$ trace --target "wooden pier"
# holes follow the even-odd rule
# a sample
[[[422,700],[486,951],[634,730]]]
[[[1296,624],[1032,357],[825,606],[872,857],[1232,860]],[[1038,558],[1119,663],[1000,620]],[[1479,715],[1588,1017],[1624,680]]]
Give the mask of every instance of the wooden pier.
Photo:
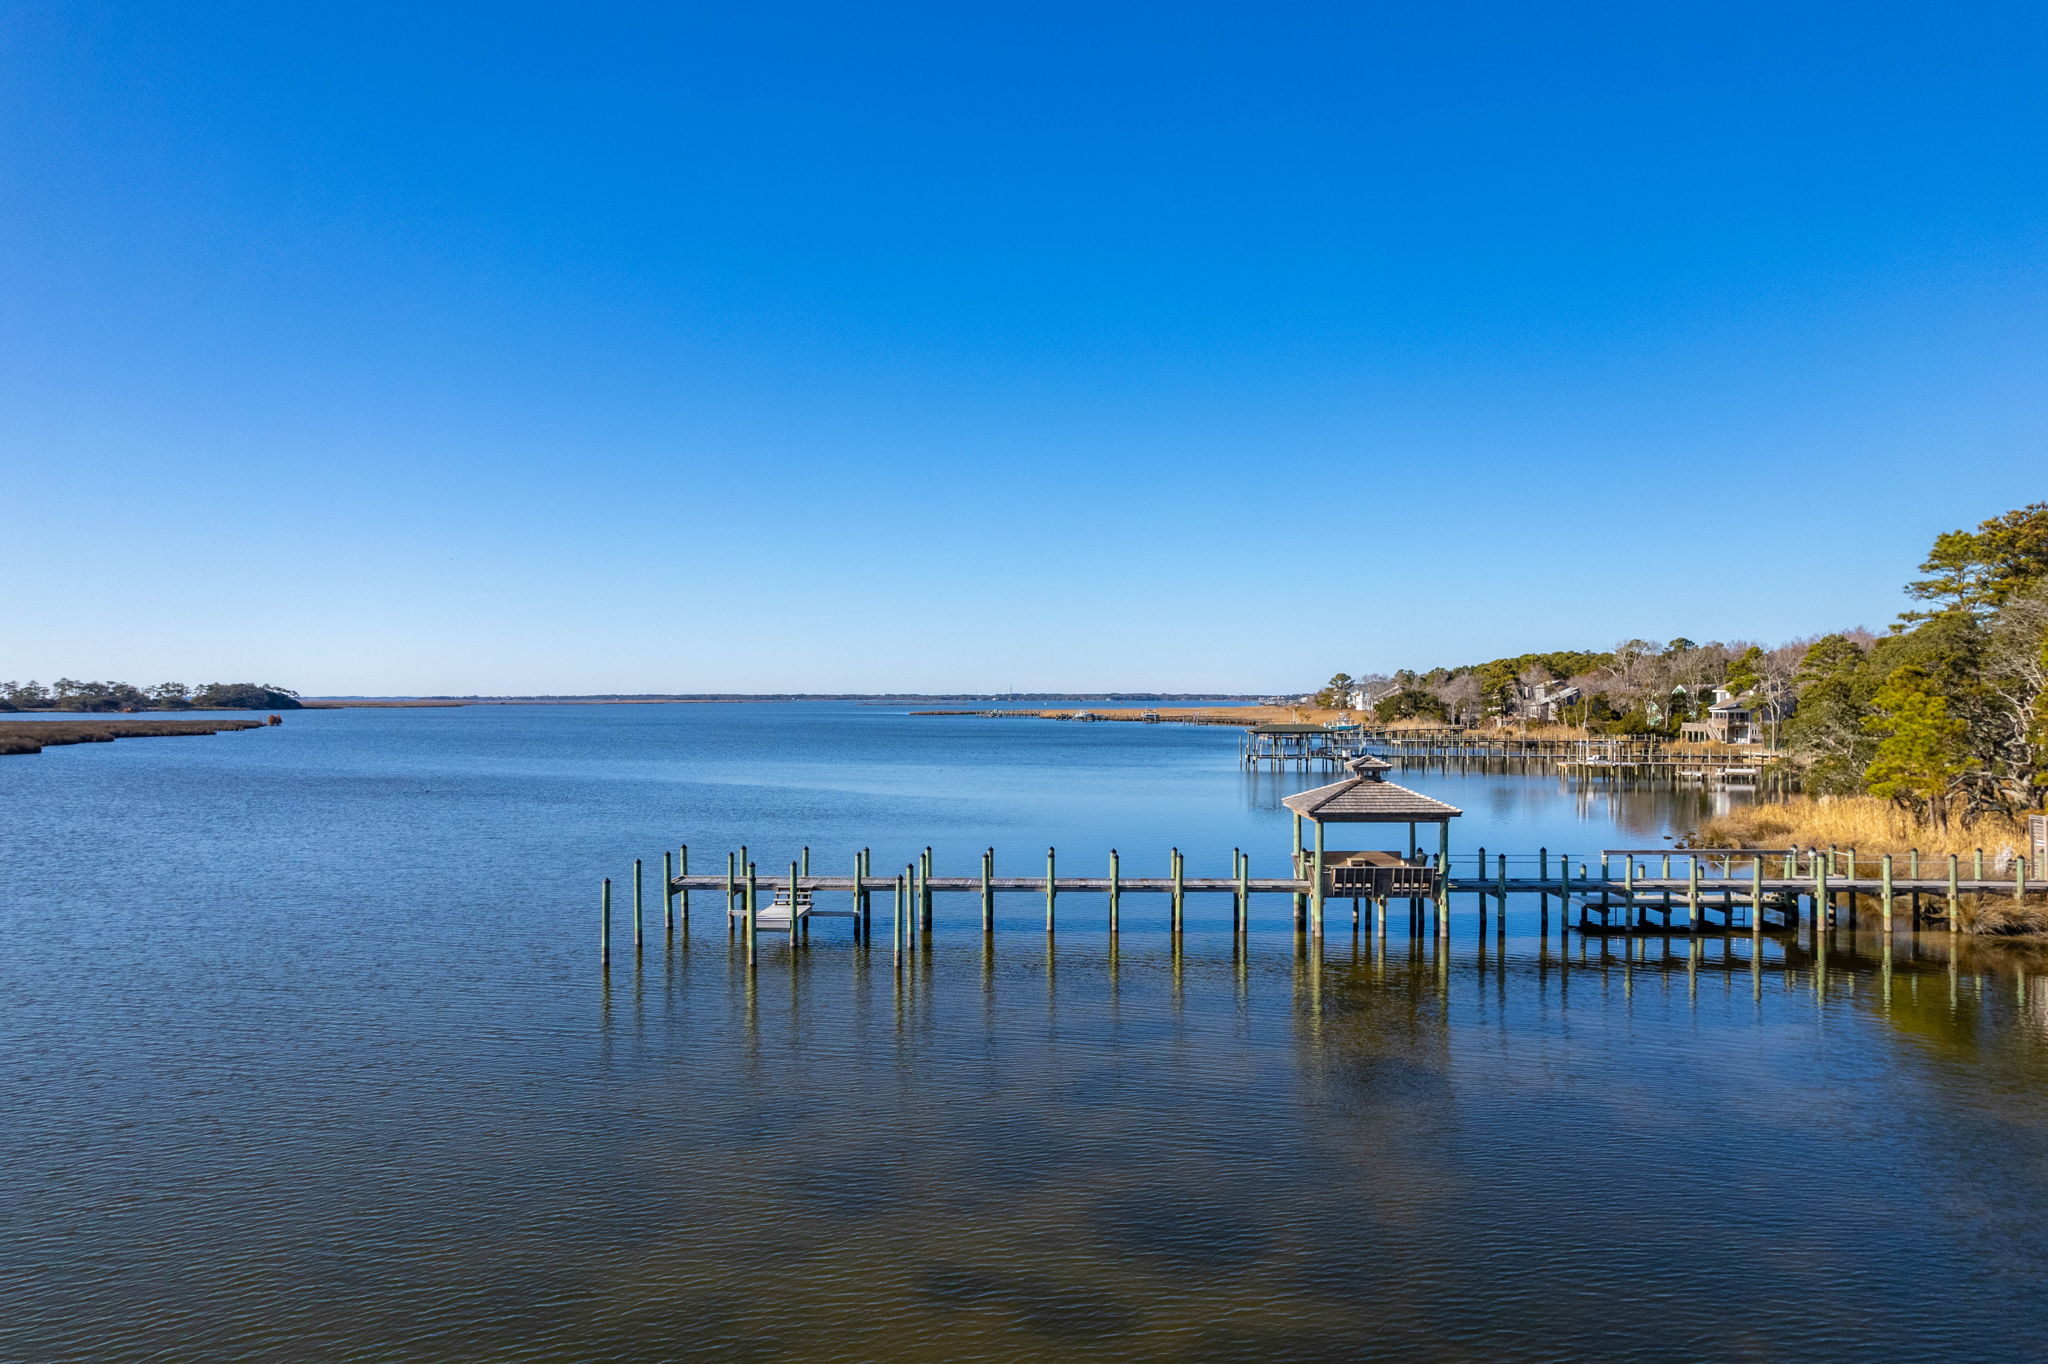
[[[1125,875],[1114,851],[1100,875],[1061,873],[1056,849],[1047,849],[1044,873],[997,875],[995,850],[985,849],[972,875],[940,875],[930,849],[896,873],[876,874],[864,849],[846,876],[812,874],[807,850],[782,876],[767,876],[741,852],[727,856],[719,873],[690,873],[687,847],[664,857],[662,930],[688,934],[693,895],[714,897],[729,934],[743,934],[751,957],[764,933],[785,936],[793,948],[807,941],[813,920],[847,919],[857,942],[867,940],[882,896],[893,946],[899,955],[924,950],[939,897],[967,897],[984,935],[994,935],[998,898],[1028,895],[1043,908],[1044,931],[1053,935],[1062,924],[1060,895],[1103,896],[1095,911],[1112,937],[1121,932],[1126,895],[1165,897],[1164,913],[1151,921],[1178,937],[1185,931],[1188,897],[1226,898],[1232,934],[1250,932],[1253,896],[1287,896],[1294,936],[1319,941],[1328,902],[1351,900],[1354,923],[1385,937],[1396,900],[1406,900],[1410,933],[1447,936],[1454,897],[1474,896],[1479,930],[1505,935],[1509,897],[1536,897],[1540,930],[1547,938],[1554,898],[1560,935],[1780,935],[1841,924],[1921,931],[1957,932],[1961,897],[2014,897],[2048,892],[2048,880],[2029,876],[2027,858],[2014,858],[2010,874],[1987,873],[1980,856],[1966,870],[1961,859],[1862,855],[1842,850],[1609,850],[1581,862],[1563,854],[1475,853],[1457,869],[1443,853],[1432,859],[1389,853],[1297,853],[1295,875],[1254,876],[1243,850],[1232,850],[1230,876],[1187,876],[1181,852],[1169,851],[1164,875]],[[614,924],[611,881],[601,887],[600,955],[609,962]],[[641,867],[635,863],[631,928],[636,946],[647,932]]]
[[[1383,756],[1404,767],[1506,763],[1523,772],[1544,766],[1577,777],[1617,779],[1647,776],[1706,782],[1760,782],[1772,774],[1780,754],[1770,749],[1710,749],[1675,746],[1656,739],[1595,738],[1569,739],[1519,737],[1509,732],[1386,729],[1355,725],[1267,724],[1248,727],[1240,744],[1239,762],[1248,767],[1293,765],[1304,770],[1314,764],[1341,766],[1365,754]]]
[[[807,941],[814,920],[847,919],[857,942],[868,940],[879,896],[888,897],[887,922],[896,954],[916,953],[933,926],[938,897],[972,896],[984,935],[994,936],[998,897],[1028,895],[1042,904],[1045,933],[1058,932],[1061,895],[1100,896],[1109,935],[1120,934],[1125,896],[1165,897],[1165,925],[1178,941],[1190,897],[1227,897],[1232,935],[1249,933],[1254,896],[1287,896],[1293,933],[1321,944],[1331,902],[1350,901],[1353,923],[1385,936],[1395,901],[1405,901],[1410,932],[1449,936],[1454,896],[1473,895],[1482,934],[1491,912],[1496,935],[1505,935],[1510,897],[1535,897],[1539,929],[1547,938],[1554,896],[1560,935],[1794,933],[1872,914],[1888,935],[1902,923],[1917,932],[1933,921],[1958,933],[1964,897],[2026,896],[2048,889],[2048,880],[2029,880],[2027,857],[1934,859],[1916,853],[1871,855],[1853,849],[1611,848],[1586,861],[1540,847],[1534,855],[1476,852],[1452,858],[1449,827],[1461,810],[1385,779],[1390,762],[1366,754],[1349,759],[1345,778],[1284,798],[1293,819],[1293,845],[1284,876],[1254,876],[1245,850],[1231,849],[1228,876],[1190,876],[1181,849],[1169,849],[1163,874],[1126,875],[1119,851],[1111,850],[1098,874],[1062,867],[1055,847],[1022,875],[986,847],[971,875],[941,875],[930,846],[899,871],[878,872],[870,849],[852,854],[844,876],[814,871],[808,847],[783,870],[763,870],[744,847],[726,854],[715,871],[691,870],[687,845],[662,855],[662,931],[688,933],[693,896],[714,895],[729,934],[743,932],[750,961],[764,932],[785,936],[792,949]],[[1405,849],[1337,849],[1325,840],[1330,825],[1405,826]],[[645,865],[633,863],[631,929],[637,947],[646,936]],[[612,882],[600,887],[600,956],[609,963],[613,928]],[[1417,828],[1433,823],[1438,830],[1434,855],[1420,848]]]
[[[1259,724],[1246,729],[1240,745],[1240,763],[1251,766],[1267,763],[1277,766],[1291,762],[1304,767],[1313,762],[1341,763],[1364,753],[1363,730],[1356,726],[1332,726],[1312,724]]]

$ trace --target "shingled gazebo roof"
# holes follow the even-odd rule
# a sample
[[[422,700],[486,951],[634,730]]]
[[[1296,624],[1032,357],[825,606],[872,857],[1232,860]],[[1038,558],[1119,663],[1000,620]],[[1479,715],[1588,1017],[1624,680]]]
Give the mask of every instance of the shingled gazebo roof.
[[[1342,822],[1445,822],[1462,814],[1462,810],[1399,785],[1372,778],[1357,776],[1284,798],[1283,804],[1296,814],[1317,823]]]
[[[1374,755],[1367,754],[1355,757],[1345,762],[1344,766],[1353,773],[1364,775],[1387,772],[1393,769],[1393,763]]]

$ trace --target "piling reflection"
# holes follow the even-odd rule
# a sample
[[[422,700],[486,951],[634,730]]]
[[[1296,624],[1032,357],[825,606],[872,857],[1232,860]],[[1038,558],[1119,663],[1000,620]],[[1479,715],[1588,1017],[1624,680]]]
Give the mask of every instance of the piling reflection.
[[[741,1000],[739,1068],[701,1068],[680,1113],[736,1111],[749,1159],[734,1163],[719,1144],[726,1121],[670,1132],[687,1240],[642,1253],[649,1281],[688,1283],[681,1299],[715,1314],[714,1340],[775,1336],[793,1348],[844,1349],[849,1341],[906,1358],[1041,1352],[1285,1356],[1304,1323],[1344,1348],[1496,1330],[1553,1312],[1515,1282],[1539,1279],[1543,1237],[1599,1248],[1655,1292],[1739,1287],[1724,1271],[1767,1206],[1724,1215],[1745,1187],[1712,1158],[1700,1181],[1642,1157],[1661,1141],[1688,1152],[1794,1137],[1811,1109],[1776,1091],[1788,1071],[1804,1088],[1844,1047],[1873,1056],[1886,1093],[1920,1092],[1987,1069],[2010,1083],[1972,1100],[2005,1126],[2048,1135],[2048,1106],[2031,1099],[2048,1057],[2047,951],[1854,927],[1760,935],[1534,933],[1538,916],[1511,908],[1506,928],[1459,914],[1443,939],[1426,913],[1393,913],[1313,946],[1289,931],[1085,932],[1078,911],[1055,944],[1036,923],[991,934],[941,916],[902,969],[888,969],[865,944],[765,940],[752,970],[741,950],[644,966],[646,988],[678,995],[676,1050],[705,1045],[720,996]],[[1671,1201],[1716,1250],[1677,1273],[1663,1245],[1630,1233],[1644,1195]],[[1505,1239],[1522,1274],[1463,1272],[1461,1249]],[[1435,1291],[1487,1305],[1480,1327],[1415,1310]],[[1799,1265],[1779,1268],[1772,1299],[1811,1301],[1820,1279]],[[658,1049],[665,1010],[651,1008],[641,1048]],[[1559,1306],[1548,1327],[1571,1339],[1575,1319]],[[865,1267],[856,1291],[841,1267],[850,1255]],[[1650,1342],[1608,1354],[1655,1359]],[[771,1227],[775,1255],[748,1252]],[[1190,1275],[1220,1292],[1190,1298]],[[1528,1145],[1532,1111],[1546,1146]]]

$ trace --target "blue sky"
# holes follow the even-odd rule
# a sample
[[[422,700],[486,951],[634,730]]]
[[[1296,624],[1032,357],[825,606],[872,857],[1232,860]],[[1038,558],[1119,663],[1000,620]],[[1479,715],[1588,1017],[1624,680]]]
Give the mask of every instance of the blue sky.
[[[1665,636],[1772,639],[1888,619],[1933,534],[2048,496],[2043,348],[2048,256],[2048,11],[2036,5],[494,5],[14,4],[0,10],[0,476],[10,561],[0,579],[0,677],[267,678],[311,692],[1302,688],[1329,674]]]

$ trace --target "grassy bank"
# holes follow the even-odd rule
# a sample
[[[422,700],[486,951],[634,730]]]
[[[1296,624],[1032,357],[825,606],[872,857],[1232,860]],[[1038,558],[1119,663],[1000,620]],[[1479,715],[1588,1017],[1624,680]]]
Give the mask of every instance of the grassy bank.
[[[1924,876],[1945,877],[1947,856],[1956,855],[1967,878],[1974,871],[1978,851],[1984,852],[1987,869],[2004,848],[2023,855],[2029,846],[2024,818],[1985,817],[1968,824],[1953,822],[1944,827],[1916,819],[1889,802],[1869,796],[1799,797],[1738,809],[1710,819],[1685,839],[1694,847],[1790,847],[1854,849],[1858,856],[1920,852]],[[1991,936],[2048,934],[2048,897],[2032,892],[2023,900],[2003,894],[1960,896],[1958,924],[1963,931]],[[2029,881],[2038,879],[2043,871],[2030,867]],[[1937,919],[1946,910],[1943,903],[1932,906]]]
[[[54,720],[50,721],[0,721],[0,755],[34,754],[49,746],[112,741],[119,738],[200,735],[263,727],[264,720]]]
[[[1992,855],[2004,846],[2022,854],[2027,847],[2024,819],[1989,816],[1968,824],[1952,822],[1944,828],[1915,819],[1892,803],[1871,796],[1799,797],[1741,808],[1707,820],[1687,840],[1698,847],[1840,847],[1876,854],[1918,850],[1925,856],[1945,857],[1952,853],[1971,860],[1979,848]]]

